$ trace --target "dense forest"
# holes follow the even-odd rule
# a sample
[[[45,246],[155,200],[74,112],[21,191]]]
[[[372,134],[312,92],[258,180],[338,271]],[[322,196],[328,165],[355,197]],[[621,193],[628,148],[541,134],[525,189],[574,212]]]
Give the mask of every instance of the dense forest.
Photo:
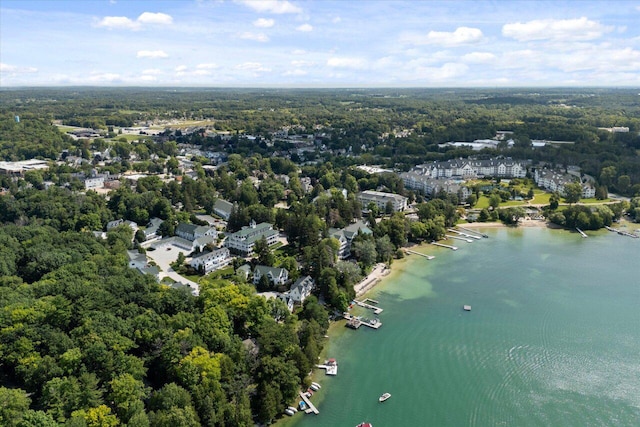
[[[309,373],[321,354],[330,319],[345,310],[355,294],[354,286],[377,263],[392,264],[407,243],[437,240],[465,213],[456,194],[439,193],[427,201],[423,194],[407,190],[396,173],[371,174],[352,166],[378,163],[401,171],[424,161],[499,154],[562,166],[577,165],[607,188],[631,197],[629,217],[640,220],[640,104],[637,91],[625,90],[338,90],[106,89],[79,88],[0,90],[0,159],[10,161],[38,158],[52,160],[46,170],[29,170],[21,177],[0,176],[0,425],[23,427],[166,426],[245,426],[274,421],[310,381]],[[144,235],[122,224],[97,237],[113,219],[131,220],[143,226],[155,217],[163,221],[158,233],[174,237],[179,223],[202,224],[196,214],[212,214],[219,198],[234,203],[225,232],[235,232],[253,221],[270,223],[286,237],[286,245],[275,249],[260,240],[251,259],[237,259],[226,273],[199,278],[199,296],[128,268],[127,249],[143,252]],[[309,274],[317,285],[313,295],[291,313],[283,301],[259,296],[256,291],[281,291],[263,280],[255,286],[236,272],[243,263],[288,268],[291,280]],[[625,205],[560,207],[554,194],[546,213],[551,220],[566,227],[599,228],[621,217]],[[121,138],[113,128],[149,122],[206,120],[220,131],[230,131],[231,139],[168,129],[157,137]],[[285,127],[293,133],[317,133],[324,145],[303,162],[293,156],[272,156],[286,151],[287,144],[273,139],[272,133]],[[80,178],[95,170],[117,174],[136,171],[150,174],[105,194],[86,189]],[[406,196],[413,205],[413,216],[361,204],[355,195],[362,190],[388,191]],[[500,144],[495,152],[439,147],[439,143],[493,137],[498,130],[512,130],[515,145]],[[191,156],[192,175],[182,174],[177,157],[184,146],[224,152],[226,161],[210,169],[207,158]],[[354,236],[350,260],[338,260],[339,243],[332,233],[359,220],[370,232]],[[482,208],[478,220],[498,219],[515,224],[525,211],[520,207],[497,209]],[[104,137],[72,139],[52,123],[102,130]],[[531,139],[570,140],[576,144],[533,149]],[[495,207],[511,198],[508,191],[495,191]],[[104,164],[93,152],[112,151],[113,160]],[[613,133],[598,127],[628,126],[629,133]],[[175,269],[184,274],[198,274],[177,262]],[[76,156],[82,160],[72,167],[64,156]]]

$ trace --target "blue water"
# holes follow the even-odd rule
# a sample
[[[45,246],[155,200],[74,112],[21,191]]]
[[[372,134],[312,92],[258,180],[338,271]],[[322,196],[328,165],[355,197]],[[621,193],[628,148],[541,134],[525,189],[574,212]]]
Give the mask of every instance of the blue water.
[[[421,250],[437,257],[430,261],[415,255],[395,265],[392,277],[369,294],[385,310],[379,317],[384,325],[378,330],[333,329],[327,355],[339,359],[338,377],[316,376],[324,388],[312,398],[319,406],[319,416],[299,414],[287,423],[299,426],[353,426],[365,420],[379,426],[640,426],[640,240],[606,232],[594,233],[587,239],[565,231],[530,228],[513,230],[503,229],[485,230],[491,238],[469,243],[455,241],[458,251],[429,247]],[[379,404],[378,397],[386,391],[393,395],[388,401]],[[462,311],[464,303],[472,306],[472,312]]]

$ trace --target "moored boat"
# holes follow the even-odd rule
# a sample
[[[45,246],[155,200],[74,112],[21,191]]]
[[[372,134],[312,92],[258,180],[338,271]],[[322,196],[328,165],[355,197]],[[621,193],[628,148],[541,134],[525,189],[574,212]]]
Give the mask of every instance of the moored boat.
[[[471,306],[469,305],[464,305],[463,308],[466,311],[471,311]]]
[[[355,427],[373,427],[373,425],[371,423],[363,422],[359,424]]]
[[[379,397],[379,402],[383,402],[385,401],[391,397],[391,394],[389,393],[385,393]]]

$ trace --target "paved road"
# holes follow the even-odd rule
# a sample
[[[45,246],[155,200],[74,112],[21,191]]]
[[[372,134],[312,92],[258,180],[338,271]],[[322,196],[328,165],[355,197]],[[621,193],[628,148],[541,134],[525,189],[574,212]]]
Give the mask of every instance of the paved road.
[[[147,254],[148,258],[154,261],[161,270],[159,275],[161,279],[164,277],[168,277],[177,282],[181,282],[191,287],[194,295],[199,295],[199,285],[196,283],[180,275],[171,268],[170,264],[176,261],[179,253],[183,253],[186,257],[188,255],[187,251],[176,246],[168,244],[169,245],[160,246],[155,250],[147,250]],[[156,244],[161,241],[155,240]]]

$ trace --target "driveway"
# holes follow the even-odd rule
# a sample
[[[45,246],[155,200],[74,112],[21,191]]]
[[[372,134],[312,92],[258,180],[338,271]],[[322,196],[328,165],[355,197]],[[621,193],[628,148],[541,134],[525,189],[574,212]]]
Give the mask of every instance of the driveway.
[[[193,295],[199,295],[199,285],[196,283],[180,275],[171,268],[170,264],[176,261],[179,253],[183,253],[185,256],[189,255],[187,251],[179,247],[169,243],[163,244],[159,241],[154,241],[156,250],[147,250],[146,254],[149,259],[153,260],[160,269],[159,275],[161,279],[164,277],[168,277],[177,282],[181,282],[191,287]]]

